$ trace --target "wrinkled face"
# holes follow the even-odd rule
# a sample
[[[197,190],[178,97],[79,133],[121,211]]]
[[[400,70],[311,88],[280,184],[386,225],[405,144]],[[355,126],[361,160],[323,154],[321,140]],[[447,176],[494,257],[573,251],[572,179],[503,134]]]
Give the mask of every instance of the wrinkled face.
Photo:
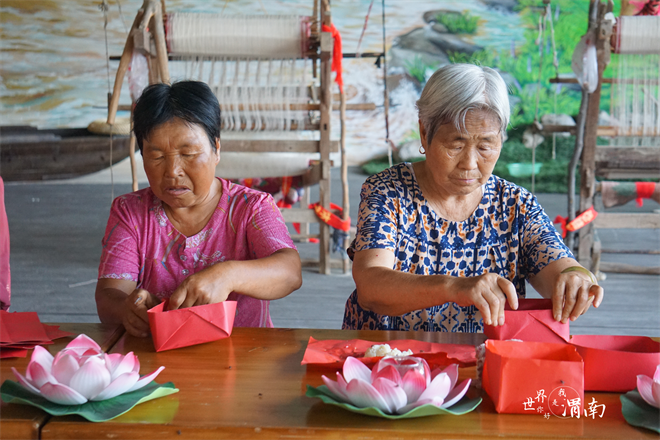
[[[143,140],[143,158],[145,171],[154,194],[166,204],[172,208],[193,207],[208,198],[215,178],[215,169],[219,161],[219,140],[212,146],[206,133],[200,125],[190,124],[178,118],[174,118],[152,130],[148,138]]]
[[[420,136],[422,144],[426,151],[426,169],[430,173],[435,184],[451,195],[467,195],[478,189],[488,180],[499,157],[502,145],[502,139],[499,120],[494,114],[481,110],[474,110],[468,112],[465,118],[466,133],[462,133],[451,123],[441,125],[434,134],[431,144],[427,143],[425,130],[420,122]]]

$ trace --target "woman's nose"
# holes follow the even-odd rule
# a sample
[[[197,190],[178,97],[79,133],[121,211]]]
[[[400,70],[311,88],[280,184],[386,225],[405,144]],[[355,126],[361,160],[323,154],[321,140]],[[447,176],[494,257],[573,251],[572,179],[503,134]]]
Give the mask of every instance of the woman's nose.
[[[470,170],[478,168],[478,154],[476,150],[472,148],[468,148],[463,151],[463,153],[460,158],[459,163],[459,168]]]
[[[182,169],[181,164],[181,159],[177,156],[170,156],[166,158],[165,167],[165,171],[167,176],[178,176],[181,172]]]

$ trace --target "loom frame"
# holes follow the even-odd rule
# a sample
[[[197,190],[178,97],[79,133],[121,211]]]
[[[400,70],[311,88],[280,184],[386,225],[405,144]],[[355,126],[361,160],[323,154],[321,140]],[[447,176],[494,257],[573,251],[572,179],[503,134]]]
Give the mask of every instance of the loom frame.
[[[306,104],[304,110],[319,112],[318,124],[306,124],[305,130],[319,131],[319,140],[292,140],[280,141],[231,139],[222,141],[222,152],[307,152],[320,153],[320,158],[310,169],[305,178],[306,185],[319,183],[319,205],[330,211],[331,167],[330,153],[341,152],[341,174],[343,194],[342,219],[348,219],[348,187],[344,123],[346,110],[371,110],[375,108],[374,104],[346,104],[343,91],[339,96],[339,105],[333,105],[331,62],[334,40],[330,33],[320,31],[320,24],[331,26],[330,0],[314,0],[313,8],[311,50],[307,55],[312,59],[313,76],[317,78],[317,66],[321,86],[312,92],[318,92],[318,103]],[[113,126],[118,109],[128,109],[119,105],[122,83],[129,67],[133,51],[140,50],[146,55],[149,69],[149,84],[170,82],[168,63],[169,58],[164,34],[166,11],[164,0],[144,0],[130,29],[119,63],[112,93],[109,98],[107,123]],[[319,238],[319,260],[302,260],[303,266],[317,265],[321,274],[330,274],[332,267],[342,268],[346,274],[350,267],[350,261],[346,256],[341,260],[332,260],[330,254],[330,227],[318,218],[314,211],[306,206],[299,208],[283,209],[282,214],[286,223],[297,222],[306,224],[303,233],[291,235],[294,240]],[[331,112],[335,109],[340,110],[341,137],[339,142],[331,140]],[[137,191],[137,172],[135,160],[135,136],[131,133],[129,149],[133,182],[133,191]],[[309,234],[309,223],[318,223],[320,234]],[[349,238],[344,240],[344,248],[348,247]],[[307,196],[304,200],[309,200],[309,190]]]
[[[603,73],[610,61],[610,38],[612,34],[612,26],[610,21],[605,19],[605,14],[613,10],[613,1],[590,0],[588,32],[595,31],[598,66],[598,85],[592,94],[583,90],[580,109],[576,126],[568,130],[561,126],[542,126],[544,132],[570,131],[576,135],[576,146],[573,159],[569,165],[568,212],[568,223],[576,218],[575,199],[575,168],[580,158],[580,196],[579,211],[583,212],[593,206],[598,187],[596,177],[615,178],[659,177],[660,173],[660,162],[657,157],[657,149],[644,147],[626,148],[598,147],[597,142],[598,136],[614,136],[618,135],[616,127],[598,127],[602,84],[614,82],[603,78]],[[567,245],[572,249],[577,244],[577,260],[597,275],[600,271],[618,273],[651,274],[660,274],[660,267],[635,266],[621,263],[601,263],[602,247],[596,229],[634,228],[639,229],[660,229],[660,214],[618,213],[600,213],[594,221],[586,225],[577,232],[567,232]],[[550,82],[576,82],[555,78]],[[627,251],[627,253],[649,253],[646,251]]]

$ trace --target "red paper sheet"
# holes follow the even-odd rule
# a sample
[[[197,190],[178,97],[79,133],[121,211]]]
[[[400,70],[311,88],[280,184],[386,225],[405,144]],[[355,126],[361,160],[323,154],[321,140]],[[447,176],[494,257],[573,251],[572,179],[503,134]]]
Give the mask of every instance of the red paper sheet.
[[[164,311],[166,301],[148,311],[150,327],[155,348],[158,352],[217,340],[229,337],[232,332],[236,309],[236,301],[226,301],[219,303],[198,306],[168,311]]]
[[[635,336],[587,335],[576,335],[571,338],[570,343],[574,345],[584,361],[584,372],[585,390],[594,391],[623,392],[635,389],[637,385],[637,375],[643,374],[652,378],[657,366],[660,365],[660,343],[647,337]]]
[[[484,334],[490,339],[502,340],[513,339],[519,339],[525,341],[557,343],[564,343],[568,341],[570,334],[569,323],[564,324],[554,320],[552,312],[552,301],[548,299],[528,299],[520,298],[518,310],[511,310],[507,304],[505,308],[505,324],[501,326],[484,325]]]
[[[433,343],[414,340],[393,340],[385,342],[375,342],[356,339],[352,340],[318,340],[310,337],[301,365],[309,364],[341,367],[348,356],[356,357],[367,365],[377,362],[381,357],[364,358],[366,351],[373,345],[389,344],[392,349],[396,348],[402,351],[412,350],[414,356],[426,359],[431,369],[455,363],[462,367],[476,364],[475,347],[470,345],[447,344]]]
[[[26,357],[28,352],[28,350],[27,349],[15,348],[4,348],[4,347],[0,349],[0,359],[11,358],[22,357]]]
[[[72,336],[75,334],[74,333],[61,330],[60,330],[59,326],[54,325],[42,324],[49,338],[52,340],[64,337]]]
[[[50,342],[51,340],[40,321],[36,312],[12,312],[0,311],[0,345],[7,345],[25,343],[29,343],[38,344]]]

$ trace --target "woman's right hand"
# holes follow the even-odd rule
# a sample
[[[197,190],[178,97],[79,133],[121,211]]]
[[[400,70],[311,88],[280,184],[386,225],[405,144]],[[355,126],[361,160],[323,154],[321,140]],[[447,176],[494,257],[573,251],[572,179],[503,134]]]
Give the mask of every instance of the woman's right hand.
[[[142,289],[136,289],[125,299],[125,310],[123,318],[123,324],[127,332],[132,335],[138,337],[146,337],[149,333],[149,324],[147,311],[161,302],[153,295],[146,290]]]
[[[505,316],[504,311],[507,300],[511,308],[515,310],[518,308],[518,297],[514,286],[508,279],[493,273],[487,273],[480,276],[474,277],[464,277],[454,278],[455,303],[462,307],[473,305],[481,312],[484,324],[496,326],[505,324]]]

